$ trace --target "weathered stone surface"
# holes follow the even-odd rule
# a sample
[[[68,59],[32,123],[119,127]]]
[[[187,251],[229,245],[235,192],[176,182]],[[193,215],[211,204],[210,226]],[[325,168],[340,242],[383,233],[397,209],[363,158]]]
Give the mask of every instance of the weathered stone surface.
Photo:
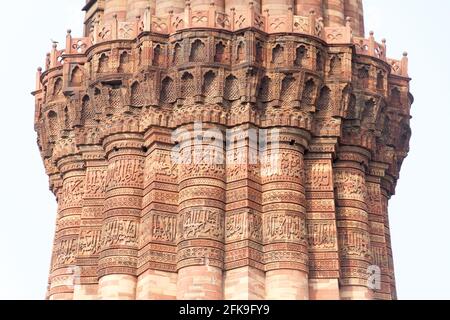
[[[59,299],[396,299],[395,280],[389,230],[388,201],[393,196],[402,163],[409,152],[411,95],[409,91],[408,62],[406,53],[401,60],[387,59],[385,42],[377,43],[372,33],[365,39],[362,0],[255,0],[250,2],[230,0],[153,1],[139,0],[88,0],[85,7],[85,37],[75,38],[68,31],[65,48],[53,47],[37,76],[35,124],[39,148],[59,206],[47,298]]]

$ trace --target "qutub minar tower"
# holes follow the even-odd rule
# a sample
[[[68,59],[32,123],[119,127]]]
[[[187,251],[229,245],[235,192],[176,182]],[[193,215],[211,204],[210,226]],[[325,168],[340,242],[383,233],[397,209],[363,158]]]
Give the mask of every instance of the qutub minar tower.
[[[393,196],[400,168],[409,150],[411,98],[406,54],[399,60],[386,58],[386,41],[376,42],[372,32],[365,38],[362,0],[86,0],[84,37],[74,38],[68,30],[65,48],[54,45],[37,77],[35,127],[50,186],[59,202],[47,299],[397,299],[388,216],[388,200]],[[193,161],[179,161],[175,153]],[[221,155],[224,161],[210,161]],[[266,155],[259,156],[263,145]]]

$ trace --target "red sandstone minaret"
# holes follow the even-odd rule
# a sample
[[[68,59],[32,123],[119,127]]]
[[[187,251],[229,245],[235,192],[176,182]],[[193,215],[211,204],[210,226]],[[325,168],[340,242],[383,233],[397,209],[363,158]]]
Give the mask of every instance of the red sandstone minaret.
[[[376,42],[372,32],[365,38],[362,0],[88,0],[84,8],[86,12],[84,37],[74,38],[69,30],[64,48],[53,47],[46,60],[45,68],[38,71],[35,121],[38,143],[58,206],[57,220],[47,299],[396,299],[396,294],[387,205],[394,192],[402,162],[407,155],[411,132],[409,126],[411,102],[406,53],[399,61],[386,58],[386,41]],[[185,157],[180,162],[174,152]]]

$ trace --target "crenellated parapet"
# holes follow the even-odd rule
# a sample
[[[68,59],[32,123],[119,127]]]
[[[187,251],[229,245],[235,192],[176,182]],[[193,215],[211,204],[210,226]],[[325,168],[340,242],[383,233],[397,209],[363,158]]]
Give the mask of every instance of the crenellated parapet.
[[[60,205],[58,221],[68,216],[75,224],[67,236],[56,234],[54,259],[65,262],[52,267],[49,298],[120,297],[128,299],[190,298],[204,295],[190,280],[204,273],[216,280],[205,296],[214,299],[253,298],[366,298],[389,299],[396,297],[388,227],[387,202],[394,193],[401,166],[409,151],[411,107],[413,98],[409,91],[408,60],[406,52],[400,60],[388,59],[386,41],[376,42],[373,31],[365,39],[361,1],[228,1],[171,1],[93,0],[86,3],[85,35],[76,39],[68,29],[65,48],[59,49],[55,43],[46,58],[45,67],[37,72],[35,123],[39,147],[53,191]],[[203,166],[174,164],[170,153],[175,149],[183,152],[197,143],[208,149],[210,143],[193,136],[200,121],[204,131],[214,130],[226,135],[231,130],[247,130],[237,144],[223,154],[227,165]],[[258,161],[244,167],[228,163],[238,151],[250,155],[256,147],[251,144],[252,131],[279,132],[277,143],[267,143],[266,152],[281,152],[281,171],[269,173],[271,162]],[[381,266],[382,288],[371,290],[362,287],[367,279],[366,269],[375,264]],[[74,201],[69,189],[76,182],[83,186]],[[247,277],[246,288],[235,282],[235,277]],[[224,151],[222,145],[214,145],[211,152],[217,155]],[[71,273],[73,264],[80,266],[77,281]],[[154,288],[153,281],[164,281],[166,288]],[[284,292],[290,285],[289,278],[297,279],[295,287]],[[67,197],[75,203],[69,208],[63,207]],[[187,137],[173,138],[178,131],[188,133]],[[115,290],[114,283],[120,283],[121,289]]]

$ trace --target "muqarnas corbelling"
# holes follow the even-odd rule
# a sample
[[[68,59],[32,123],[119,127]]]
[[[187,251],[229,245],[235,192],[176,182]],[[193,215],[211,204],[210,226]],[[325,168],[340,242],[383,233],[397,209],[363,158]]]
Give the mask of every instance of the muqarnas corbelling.
[[[394,194],[401,166],[409,150],[411,95],[409,91],[408,63],[406,54],[399,60],[386,58],[386,41],[376,42],[373,32],[365,39],[362,4],[360,0],[171,1],[86,0],[85,36],[75,39],[69,30],[64,49],[54,45],[37,77],[35,125],[39,148],[59,207],[47,298],[52,299],[395,299],[396,295],[387,203]],[[191,144],[209,149],[208,157],[223,156],[223,163],[178,163],[172,158],[173,149],[189,156]],[[201,121],[204,134],[212,130],[224,136],[231,130],[241,130],[233,145],[212,144],[209,138],[192,136]],[[265,132],[277,136],[277,143],[270,142],[265,146],[269,157],[252,161],[259,148],[250,142],[255,131],[257,138]],[[269,156],[277,154],[280,166],[274,167]],[[189,135],[174,139],[174,132],[181,131]]]

